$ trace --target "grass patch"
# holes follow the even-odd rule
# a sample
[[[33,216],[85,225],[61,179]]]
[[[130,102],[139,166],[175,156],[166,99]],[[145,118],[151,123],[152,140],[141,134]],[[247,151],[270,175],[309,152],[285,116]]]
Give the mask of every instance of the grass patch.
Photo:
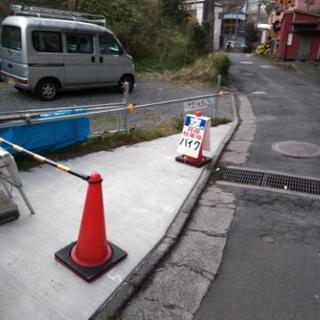
[[[294,67],[295,66],[289,63],[282,63],[278,62],[280,63],[276,63],[277,66],[284,70],[292,72],[296,72],[298,70]]]
[[[256,53],[255,54],[256,57],[264,59],[274,63],[274,62],[278,62],[279,60],[276,54],[272,54],[272,53],[264,55],[260,55]]]
[[[213,85],[217,83],[217,79],[219,74],[221,75],[221,85],[225,86],[229,84],[229,80],[228,73],[231,62],[229,58],[224,54],[219,52],[217,53],[211,53],[204,57],[198,59],[193,63],[182,68],[178,70],[173,71],[169,70],[164,71],[158,75],[158,78],[162,80],[183,83],[188,84],[201,83]],[[152,76],[155,76],[154,72]]]
[[[154,140],[155,139],[168,136],[182,132],[183,124],[183,118],[178,118],[166,123],[155,127],[140,129],[133,129],[128,133],[124,132],[120,132],[109,134],[99,137],[95,137],[90,139],[84,143],[78,144],[59,150],[52,152],[44,153],[43,156],[55,161],[61,161],[83,156],[87,154],[102,151],[109,151],[121,146],[130,145],[141,142]],[[21,170],[27,170],[39,165],[40,163],[28,157],[24,157],[19,154],[15,159],[18,167]],[[231,122],[231,120],[226,118],[216,118],[211,121],[213,127]]]
[[[211,126],[214,127],[221,125],[227,124],[231,122],[232,122],[232,120],[224,117],[222,118],[216,117],[218,118],[212,118],[211,121]]]
[[[220,180],[223,176],[224,172],[224,166],[222,166],[219,162],[215,167],[211,174],[211,179],[214,181]]]
[[[134,144],[139,142],[148,141],[178,133],[182,130],[182,119],[176,119],[164,124],[150,128],[140,129],[133,129],[128,133],[124,132],[120,132],[109,134],[99,137],[95,137],[90,139],[84,143],[74,145],[57,151],[45,153],[43,155],[55,161],[67,160],[73,158],[100,151],[109,151],[121,146]],[[29,157],[23,157],[20,155],[16,157],[16,162],[20,170],[27,170],[40,164]]]

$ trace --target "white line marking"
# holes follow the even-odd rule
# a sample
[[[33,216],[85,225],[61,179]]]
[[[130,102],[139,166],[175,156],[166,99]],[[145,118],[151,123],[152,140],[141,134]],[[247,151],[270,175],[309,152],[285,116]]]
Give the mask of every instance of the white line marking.
[[[274,69],[274,67],[270,65],[260,65],[260,68],[265,69]]]
[[[264,91],[255,91],[250,94],[257,95],[264,95],[268,94]]]

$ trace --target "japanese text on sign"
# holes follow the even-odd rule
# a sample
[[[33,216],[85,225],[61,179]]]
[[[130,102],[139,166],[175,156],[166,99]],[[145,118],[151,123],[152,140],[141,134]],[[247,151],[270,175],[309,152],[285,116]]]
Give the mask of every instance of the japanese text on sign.
[[[178,153],[186,155],[192,157],[197,158],[200,151],[200,148],[204,140],[205,133],[207,129],[210,119],[205,117],[199,117],[192,115],[186,115],[183,129],[178,148]]]
[[[184,103],[184,111],[186,112],[198,110],[208,108],[212,105],[214,104],[214,98],[208,98],[206,99],[201,99],[190,101]]]

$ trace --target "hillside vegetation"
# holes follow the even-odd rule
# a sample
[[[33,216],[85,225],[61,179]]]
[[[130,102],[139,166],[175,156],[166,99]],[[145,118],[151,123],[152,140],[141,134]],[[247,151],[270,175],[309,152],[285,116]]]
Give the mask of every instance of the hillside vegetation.
[[[147,69],[151,68],[159,70],[166,69],[177,69],[192,62],[198,57],[206,53],[206,35],[204,30],[198,25],[196,21],[189,16],[182,5],[183,0],[67,0],[23,0],[13,2],[15,3],[62,9],[71,9],[79,11],[103,15],[107,18],[107,25],[120,39],[125,46],[128,52],[134,57],[140,68]],[[14,1],[9,0],[0,0],[0,16],[5,16],[8,11],[8,5]]]

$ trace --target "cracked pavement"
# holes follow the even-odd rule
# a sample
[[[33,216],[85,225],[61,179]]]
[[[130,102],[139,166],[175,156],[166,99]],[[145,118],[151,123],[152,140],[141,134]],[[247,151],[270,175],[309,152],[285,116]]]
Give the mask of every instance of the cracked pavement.
[[[149,278],[140,291],[122,312],[118,319],[135,319],[256,320],[318,320],[320,312],[320,256],[319,243],[320,237],[319,200],[271,191],[220,185],[211,180],[201,197],[183,234],[173,249]],[[288,158],[271,150],[272,143],[283,140],[296,140],[317,143],[319,135],[319,114],[316,109],[320,93],[318,88],[302,77],[288,73],[250,55],[230,55],[234,63],[231,72],[237,86],[241,91],[238,100],[241,123],[220,160],[223,165],[229,165],[279,171],[300,175],[319,176],[319,158],[307,159]],[[254,61],[251,66],[240,63],[245,59]],[[303,84],[304,91],[300,90]]]
[[[135,319],[192,319],[212,281],[218,273],[226,241],[226,236],[233,218],[234,206],[234,196],[230,193],[222,191],[211,183],[202,195],[183,234],[172,251],[162,262],[143,286],[142,289],[126,307],[119,318],[124,320]]]
[[[221,190],[232,194],[235,198],[234,204],[236,208],[230,229],[221,268],[195,315],[195,320],[299,320],[303,319],[314,320],[319,319],[320,309],[320,255],[319,244],[320,238],[319,199],[315,199],[256,188],[244,188],[237,186],[220,186]],[[240,109],[241,125],[221,160],[224,165],[229,165],[285,172],[289,174],[319,177],[319,158],[290,158],[273,151],[272,144],[278,141],[295,140],[319,144],[319,87],[303,76],[281,70],[265,61],[251,55],[231,55],[234,64],[231,70],[236,85],[247,98],[240,98]],[[253,62],[249,67],[241,62],[249,60]],[[268,69],[260,70],[264,65],[271,65]],[[248,111],[243,112],[245,104]]]

